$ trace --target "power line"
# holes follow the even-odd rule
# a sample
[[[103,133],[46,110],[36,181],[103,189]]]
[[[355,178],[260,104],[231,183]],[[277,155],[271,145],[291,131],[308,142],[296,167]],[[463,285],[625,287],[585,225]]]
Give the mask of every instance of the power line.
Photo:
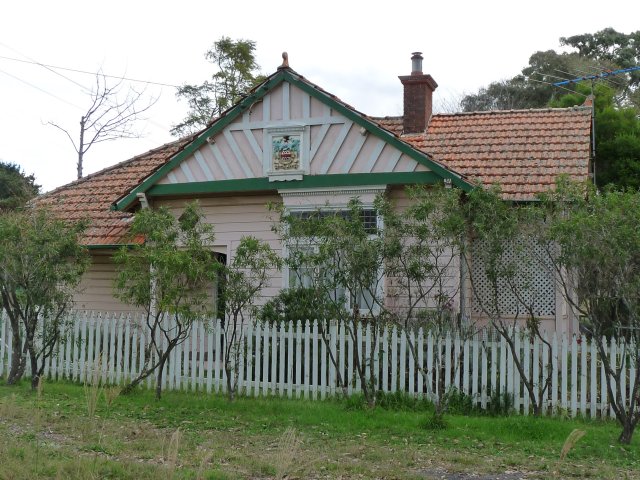
[[[559,86],[554,83],[538,80],[531,78],[530,79],[530,80],[535,82],[557,87],[567,91],[573,94],[577,94],[582,96],[586,98],[588,96],[576,91],[570,89],[565,87]]]
[[[3,56],[0,55],[0,59],[1,59],[41,66],[50,70],[57,75],[61,75],[61,74],[50,69],[57,69],[76,73],[87,74],[95,76],[97,72],[92,72],[83,70],[46,64],[41,63],[32,59],[28,60],[24,60],[16,58]],[[102,73],[103,77],[124,80],[140,83],[176,88],[180,88],[180,86],[166,83],[137,79],[121,76],[110,75]],[[86,89],[87,88],[72,80],[64,76],[62,77]]]
[[[16,76],[5,71],[0,69],[0,73],[4,74],[15,79],[24,84],[40,91],[60,101],[80,110],[84,110],[82,108],[54,94],[42,88]]]

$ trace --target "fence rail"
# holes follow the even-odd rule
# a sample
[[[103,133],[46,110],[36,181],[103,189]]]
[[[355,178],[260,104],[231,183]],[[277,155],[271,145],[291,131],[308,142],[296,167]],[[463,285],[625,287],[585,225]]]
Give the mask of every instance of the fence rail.
[[[373,369],[367,364],[367,378],[373,375],[378,388],[386,392],[402,391],[414,396],[434,398],[440,388],[455,388],[471,397],[476,405],[485,409],[497,395],[506,392],[512,395],[515,409],[524,414],[531,413],[530,400],[506,340],[484,334],[465,340],[448,336],[440,339],[420,330],[406,332],[392,327],[375,328],[369,325],[352,334],[343,324],[331,323],[325,330],[315,321],[273,325],[252,324],[244,326],[238,365],[238,393],[246,395],[275,395],[311,399],[317,399],[346,392],[350,395],[361,390],[360,377],[355,373],[354,349],[359,349],[362,358],[373,358]],[[613,412],[609,404],[604,369],[595,344],[585,338],[554,335],[545,342],[518,333],[514,342],[525,372],[534,379],[536,399],[541,403],[545,414],[564,412],[573,415],[612,417]],[[145,361],[145,347],[149,342],[148,332],[141,328],[142,320],[135,315],[84,312],[75,314],[65,335],[45,367],[45,376],[50,379],[66,379],[83,382],[98,378],[105,383],[122,384],[136,377]],[[222,355],[224,342],[223,323],[218,320],[194,325],[189,337],[172,352],[163,374],[163,387],[169,390],[227,391]],[[636,351],[612,339],[606,346],[614,364],[624,371],[613,393],[619,390],[625,402],[629,402],[636,371],[631,352]],[[0,319],[0,377],[6,377],[11,367],[11,329],[5,316]],[[150,376],[144,383],[151,388],[156,380]],[[418,359],[414,361],[411,345],[415,347]],[[338,384],[339,377],[343,379],[344,388]]]

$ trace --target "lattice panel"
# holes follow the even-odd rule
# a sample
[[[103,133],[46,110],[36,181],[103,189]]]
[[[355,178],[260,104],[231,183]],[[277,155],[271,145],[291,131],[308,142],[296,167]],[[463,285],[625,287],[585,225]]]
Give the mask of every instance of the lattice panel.
[[[482,253],[485,249],[483,242],[475,240],[472,246],[472,260],[471,275],[474,286],[472,309],[475,314],[484,314],[486,310],[495,314],[496,306],[502,315],[524,317],[528,312],[528,306],[532,307],[534,314],[538,316],[554,316],[556,311],[555,288],[553,274],[545,248],[532,239],[521,239],[508,243],[499,262],[500,270],[516,272],[512,275],[497,275],[496,289],[487,275],[484,266]]]

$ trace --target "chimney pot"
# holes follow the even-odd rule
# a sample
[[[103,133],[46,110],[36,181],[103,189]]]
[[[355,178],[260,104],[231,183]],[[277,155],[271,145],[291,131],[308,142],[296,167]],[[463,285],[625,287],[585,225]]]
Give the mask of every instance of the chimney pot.
[[[423,73],[422,68],[422,60],[423,62],[422,52],[413,52],[411,57],[412,63],[412,70],[411,74],[414,75],[419,75]]]

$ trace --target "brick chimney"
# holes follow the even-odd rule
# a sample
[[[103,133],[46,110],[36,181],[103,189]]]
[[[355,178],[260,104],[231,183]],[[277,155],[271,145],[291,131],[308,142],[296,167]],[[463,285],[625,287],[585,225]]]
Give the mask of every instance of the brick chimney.
[[[404,87],[404,103],[403,134],[420,133],[425,132],[432,114],[432,98],[434,90],[437,88],[437,84],[431,76],[423,74],[422,67],[422,62],[423,58],[421,52],[414,52],[411,57],[412,63],[412,70],[411,75],[405,76],[398,76]]]

